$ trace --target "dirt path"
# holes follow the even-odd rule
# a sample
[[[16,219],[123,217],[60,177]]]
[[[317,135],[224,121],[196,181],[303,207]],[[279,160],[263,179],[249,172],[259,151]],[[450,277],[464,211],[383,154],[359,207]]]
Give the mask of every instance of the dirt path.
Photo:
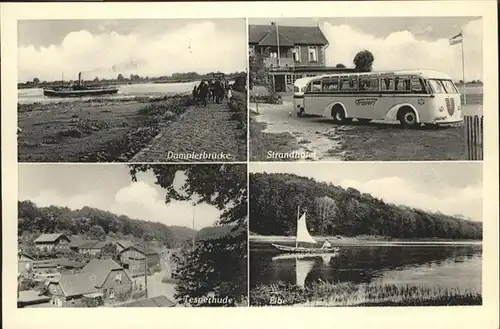
[[[293,106],[292,101],[285,97],[282,104],[278,105],[272,104],[259,104],[259,114],[254,117],[257,122],[266,123],[266,128],[261,132],[273,134],[288,133],[296,140],[295,146],[298,151],[305,151],[315,155],[307,160],[342,160],[344,156],[340,146],[341,144],[340,137],[337,133],[337,127],[333,125],[330,121],[315,117],[309,117],[299,118],[292,112]],[[276,149],[267,151],[282,152],[283,146],[277,145]],[[255,104],[250,104],[251,109],[255,110]],[[265,161],[270,159],[259,159]],[[252,147],[252,142],[249,146]]]
[[[222,153],[228,155],[227,161],[245,161],[246,157],[246,140],[238,136],[239,132],[237,125],[237,121],[232,119],[232,114],[225,100],[222,104],[209,104],[206,108],[202,106],[192,106],[185,112],[179,120],[167,124],[163,128],[160,134],[146,147],[137,154],[131,161],[136,162],[191,162],[202,161],[206,162],[222,160],[194,160],[176,159],[171,155],[179,154]]]

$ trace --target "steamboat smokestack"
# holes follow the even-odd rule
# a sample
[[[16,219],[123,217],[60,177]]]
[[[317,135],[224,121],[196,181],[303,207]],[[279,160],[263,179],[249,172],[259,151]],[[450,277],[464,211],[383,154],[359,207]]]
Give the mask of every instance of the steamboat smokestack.
[[[82,84],[81,77],[82,73],[80,71],[78,74],[78,85],[81,86]]]

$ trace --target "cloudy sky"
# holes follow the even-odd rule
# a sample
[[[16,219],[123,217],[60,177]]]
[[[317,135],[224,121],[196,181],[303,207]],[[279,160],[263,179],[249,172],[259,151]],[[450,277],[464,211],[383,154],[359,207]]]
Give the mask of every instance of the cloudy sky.
[[[349,67],[353,66],[352,60],[357,52],[366,49],[370,50],[375,56],[373,70],[416,69],[432,69],[445,72],[457,80],[462,80],[461,51],[461,45],[449,46],[449,38],[458,34],[460,30],[464,30],[465,76],[466,81],[482,79],[483,74],[482,19],[475,17],[405,17],[371,18],[361,17],[359,18],[333,18],[323,19],[301,18],[293,19],[289,18],[275,19],[250,19],[249,24],[269,24],[273,20],[279,25],[319,25],[329,42],[329,46],[326,51],[326,65],[333,66],[340,62]]]
[[[84,71],[85,78],[104,77],[116,77],[119,72],[124,75],[137,74],[144,76],[160,76],[174,73],[195,71],[201,73],[216,71],[228,72],[245,71],[247,64],[246,23],[243,19],[189,20],[136,20],[52,20],[18,21],[18,81],[32,80],[35,76],[42,80],[59,80],[63,72],[66,79],[76,79],[78,72]]]
[[[250,163],[250,172],[291,173],[342,186],[343,188],[352,187],[364,193],[368,193],[390,203],[409,206],[424,210],[435,212],[439,211],[449,215],[461,215],[477,221],[482,221],[482,163],[448,163],[444,162],[422,163],[396,163],[386,162],[384,163],[290,163]]]
[[[39,206],[64,206],[73,209],[78,209],[87,206],[109,211],[118,215],[126,215],[131,218],[164,223],[166,225],[176,225],[192,227],[193,209],[191,202],[172,201],[168,204],[165,203],[165,191],[154,183],[156,179],[151,173],[142,173],[138,178],[138,182],[132,182],[126,165],[116,164],[94,165],[67,164],[63,165],[51,164],[20,164],[19,169],[19,200],[30,200]],[[207,204],[200,204],[195,207],[195,229],[211,226],[219,219],[220,212],[215,208]],[[174,184],[178,190],[184,183],[184,176],[179,171]]]

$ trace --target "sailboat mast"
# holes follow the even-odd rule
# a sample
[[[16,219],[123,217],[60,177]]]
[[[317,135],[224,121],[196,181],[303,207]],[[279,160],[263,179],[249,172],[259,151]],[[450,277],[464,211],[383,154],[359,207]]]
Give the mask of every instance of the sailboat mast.
[[[296,248],[298,248],[298,233],[299,225],[298,225],[300,217],[300,204],[298,205],[297,218],[297,225],[296,240]]]

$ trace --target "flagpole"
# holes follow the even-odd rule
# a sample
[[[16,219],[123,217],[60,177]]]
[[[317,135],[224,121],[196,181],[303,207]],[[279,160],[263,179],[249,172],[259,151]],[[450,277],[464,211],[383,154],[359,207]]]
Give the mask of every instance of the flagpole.
[[[297,218],[297,226],[296,241],[296,248],[298,248],[298,232],[299,226],[298,228],[298,223],[300,216],[300,204],[298,205]]]
[[[466,84],[465,75],[465,71],[464,66],[465,68],[464,61],[464,39],[463,30],[461,30],[461,47],[462,55],[461,53],[462,59],[462,71],[463,89],[463,96],[464,104],[462,105],[466,105]]]
[[[280,51],[279,46],[280,48],[279,39],[279,34],[278,25],[275,23],[276,32],[277,36],[277,57],[278,55],[277,62],[279,68],[280,66]]]

